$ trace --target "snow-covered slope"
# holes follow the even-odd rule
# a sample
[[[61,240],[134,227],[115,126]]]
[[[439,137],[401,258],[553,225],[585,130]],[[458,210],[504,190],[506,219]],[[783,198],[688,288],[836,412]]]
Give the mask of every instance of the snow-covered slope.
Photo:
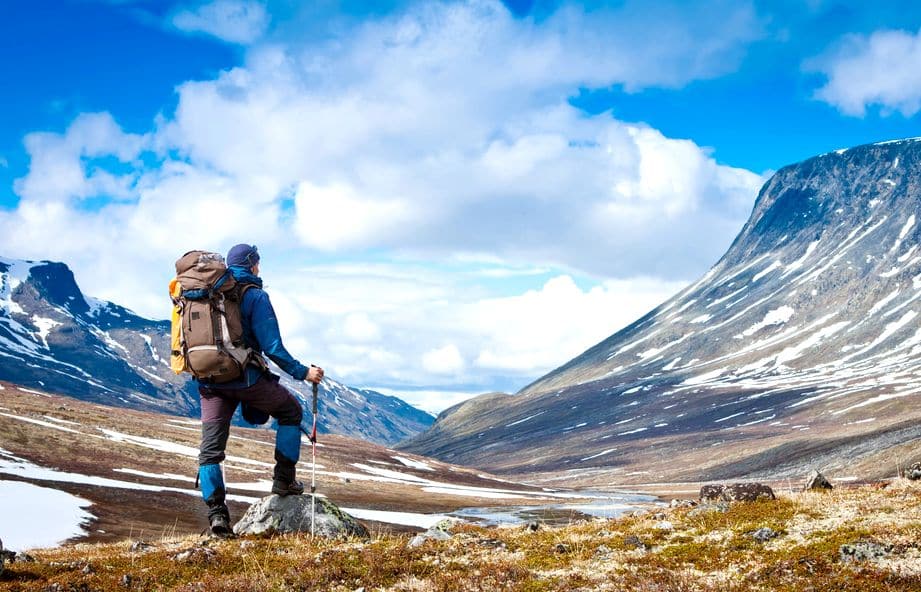
[[[169,322],[145,319],[118,305],[83,296],[68,266],[62,263],[11,260],[0,258],[0,379],[104,404],[185,415],[196,416],[199,409],[197,388],[186,376],[176,376],[169,368]],[[320,389],[320,431],[353,436],[387,444],[394,443],[420,432],[432,423],[432,416],[396,398],[326,380]],[[307,397],[310,391],[304,384],[286,380],[287,386]]]
[[[647,471],[636,479],[665,479],[665,461],[678,462],[671,475],[698,478],[725,475],[794,473],[810,462],[845,467],[864,454],[899,445],[920,435],[912,425],[921,412],[916,396],[921,378],[921,247],[921,141],[912,140],[864,146],[826,154],[780,170],[763,186],[750,219],[727,253],[704,277],[644,317],[524,389],[517,397],[506,397],[477,421],[461,423],[446,417],[410,446],[410,450],[499,469],[537,468],[624,476],[632,470]],[[867,442],[867,451],[854,451],[858,441]]]

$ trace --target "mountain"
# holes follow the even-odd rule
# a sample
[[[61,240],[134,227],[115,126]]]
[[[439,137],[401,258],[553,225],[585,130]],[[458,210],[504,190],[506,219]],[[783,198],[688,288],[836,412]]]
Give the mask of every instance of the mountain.
[[[845,475],[869,477],[895,474],[898,466],[921,455],[910,443],[921,437],[921,409],[916,400],[921,369],[921,332],[917,318],[921,305],[921,230],[917,218],[921,209],[921,140],[904,140],[832,152],[780,170],[762,187],[750,218],[725,255],[702,278],[637,321],[512,396],[468,403],[482,407],[472,414],[461,406],[439,417],[432,429],[406,444],[407,450],[502,472],[563,472],[574,481],[590,485],[796,475],[812,465]]]
[[[0,258],[0,379],[28,387],[37,388],[107,405],[197,417],[200,408],[196,385],[186,376],[176,376],[169,367],[169,322],[146,319],[121,306],[84,296],[66,264],[47,261],[20,261]],[[397,398],[365,389],[358,389],[327,379],[320,387],[320,432],[353,436],[384,444],[392,444],[422,431],[432,423],[433,417]],[[310,391],[306,384],[283,378],[283,383],[309,401]]]

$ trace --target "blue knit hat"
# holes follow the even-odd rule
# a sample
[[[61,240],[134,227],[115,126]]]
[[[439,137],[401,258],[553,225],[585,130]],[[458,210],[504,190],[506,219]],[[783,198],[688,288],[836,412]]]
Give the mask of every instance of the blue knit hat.
[[[231,248],[228,253],[226,261],[228,266],[236,266],[250,268],[259,263],[260,259],[257,249],[255,245],[239,244]]]

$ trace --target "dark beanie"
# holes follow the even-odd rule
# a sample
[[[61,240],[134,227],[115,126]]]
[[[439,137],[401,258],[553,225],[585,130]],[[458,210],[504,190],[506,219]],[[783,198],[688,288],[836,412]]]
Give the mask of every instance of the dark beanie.
[[[250,268],[258,263],[260,259],[256,246],[252,246],[247,244],[238,244],[231,248],[227,256],[227,266],[236,266]]]

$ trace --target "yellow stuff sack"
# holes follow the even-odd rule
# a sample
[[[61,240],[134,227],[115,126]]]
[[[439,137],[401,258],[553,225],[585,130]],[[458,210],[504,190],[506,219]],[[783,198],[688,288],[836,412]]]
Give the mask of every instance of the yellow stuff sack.
[[[183,349],[181,329],[182,322],[181,317],[180,299],[182,288],[177,278],[174,278],[169,285],[170,296],[173,303],[171,318],[171,349],[170,364],[171,368],[176,374],[180,374],[189,370],[188,369],[185,356],[183,354]]]

